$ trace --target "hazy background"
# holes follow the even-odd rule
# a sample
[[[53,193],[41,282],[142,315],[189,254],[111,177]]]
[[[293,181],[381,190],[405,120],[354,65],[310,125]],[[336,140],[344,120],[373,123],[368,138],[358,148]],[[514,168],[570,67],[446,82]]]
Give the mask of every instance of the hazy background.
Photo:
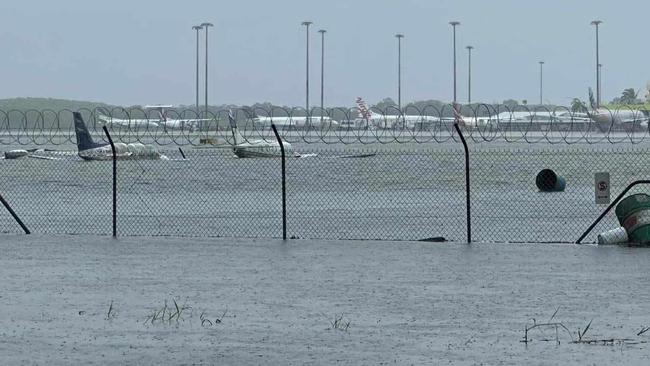
[[[210,53],[210,104],[269,102],[287,105],[304,105],[305,33],[302,21],[311,20],[311,104],[318,102],[320,82],[320,28],[326,29],[326,105],[351,105],[357,95],[374,102],[386,97],[397,99],[397,41],[393,34],[403,32],[403,101],[434,99],[449,101],[452,97],[452,32],[448,22],[455,19],[463,23],[457,30],[459,81],[459,100],[467,101],[467,44],[473,45],[472,100],[493,103],[509,98],[537,103],[539,96],[539,60],[544,60],[544,103],[569,104],[571,97],[586,99],[587,88],[595,84],[595,32],[590,20],[601,19],[600,38],[603,102],[619,95],[624,88],[642,89],[650,78],[647,66],[650,52],[646,44],[650,3],[646,1],[583,1],[549,0],[543,2],[458,0],[448,1],[293,0],[271,1],[124,1],[98,2],[69,0],[65,1],[3,1],[0,5],[0,67],[1,73],[0,98],[21,97],[48,97],[98,101],[126,105],[155,103],[194,104],[195,34],[191,26],[206,21],[214,24],[209,33]],[[203,67],[203,47],[201,53],[201,71]]]

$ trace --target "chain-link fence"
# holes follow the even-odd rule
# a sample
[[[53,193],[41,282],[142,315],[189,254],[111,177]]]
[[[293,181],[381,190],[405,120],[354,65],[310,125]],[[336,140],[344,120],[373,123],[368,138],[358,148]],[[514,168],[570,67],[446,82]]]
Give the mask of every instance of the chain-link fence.
[[[479,241],[540,242],[574,242],[607,206],[595,204],[595,172],[608,172],[611,178],[610,187],[612,201],[631,181],[650,178],[650,167],[645,163],[650,150],[643,147],[626,147],[622,148],[581,146],[573,147],[534,148],[530,146],[519,148],[507,146],[503,148],[474,149],[471,153],[472,192],[471,197],[475,239]],[[550,169],[566,182],[563,191],[541,191],[536,184],[538,174],[545,169]],[[594,242],[597,234],[619,226],[612,211],[595,229],[586,240]],[[650,187],[639,186],[629,193],[648,192]]]
[[[293,146],[303,157],[287,157],[287,235],[300,238],[414,240],[437,237],[463,242],[466,238],[464,154],[459,143],[440,144],[324,146],[320,144],[298,144]],[[547,146],[512,144],[492,145],[472,145],[470,150],[471,202],[473,240],[481,242],[574,242],[605,207],[594,203],[594,173],[610,172],[612,199],[634,180],[648,178],[650,173],[646,160],[650,150],[641,146]],[[230,148],[186,148],[164,151],[165,160],[117,160],[117,235],[145,235],[249,237],[282,237],[281,159],[277,158],[236,158]],[[112,228],[112,161],[84,161],[73,152],[35,152],[29,158],[1,160],[0,192],[33,233],[110,235]],[[551,169],[566,182],[564,191],[541,192],[536,183],[537,174],[544,169]],[[20,233],[20,228],[3,209],[0,213],[0,231]],[[612,212],[585,240],[594,242],[596,234],[618,226]],[[639,186],[629,194],[646,191],[650,187]]]
[[[118,235],[146,235],[268,237],[282,236],[281,159],[236,158],[232,148],[272,149],[275,137],[269,126],[276,123],[281,136],[301,157],[287,156],[287,219],[289,236],[304,238],[409,240],[435,238],[463,241],[467,227],[464,154],[453,124],[459,121],[460,131],[470,143],[471,215],[474,241],[573,242],[604,207],[594,205],[594,172],[609,172],[612,177],[611,192],[614,196],[633,180],[647,178],[643,157],[647,152],[641,143],[648,135],[648,112],[636,109],[598,110],[571,110],[567,108],[512,110],[486,105],[462,106],[454,119],[451,106],[411,106],[401,110],[369,111],[361,101],[356,111],[337,108],[311,112],[311,118],[299,109],[254,109],[222,110],[202,115],[190,110],[139,109],[85,110],[85,146],[96,146],[95,141],[108,141],[100,125],[110,130],[121,150],[134,155],[117,163]],[[6,145],[36,145],[45,149],[7,151],[0,176],[0,191],[33,231],[42,233],[105,234],[112,233],[112,170],[110,161],[82,161],[75,151],[58,150],[77,142],[79,129],[71,111],[11,111],[0,111],[0,143]],[[566,187],[547,193],[538,186],[538,174],[545,169],[552,169]],[[5,211],[0,216],[3,232],[20,230]],[[618,226],[610,214],[587,239],[592,241],[597,232]],[[140,160],[135,157],[153,157],[149,149],[166,148],[163,159]],[[153,143],[157,146],[144,147],[141,143]]]

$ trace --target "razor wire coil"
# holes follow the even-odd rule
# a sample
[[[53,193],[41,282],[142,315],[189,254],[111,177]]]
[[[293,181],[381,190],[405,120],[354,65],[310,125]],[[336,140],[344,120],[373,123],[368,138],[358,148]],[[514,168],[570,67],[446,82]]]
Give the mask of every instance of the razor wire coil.
[[[336,108],[323,109],[313,108],[308,115],[303,108],[232,108],[239,131],[247,143],[253,140],[275,141],[270,124],[274,123],[283,139],[290,143],[319,144],[419,144],[457,142],[453,127],[455,120],[452,105],[432,105],[408,106],[402,110],[392,107],[381,110],[372,108],[372,117],[362,116],[356,109]],[[554,144],[641,143],[649,138],[648,117],[650,111],[631,106],[614,109],[601,108],[597,111],[564,107],[533,107],[519,106],[515,108],[484,104],[459,106],[461,128],[468,141],[475,143],[506,142],[535,144],[540,143]],[[80,110],[92,135],[105,142],[101,127],[105,125],[118,142],[184,146],[215,145],[227,146],[235,144],[228,120],[229,110],[223,109],[207,113],[189,109],[169,109],[163,114],[156,111],[139,108],[98,108]],[[0,110],[0,145],[50,145],[57,146],[76,142],[71,110]]]

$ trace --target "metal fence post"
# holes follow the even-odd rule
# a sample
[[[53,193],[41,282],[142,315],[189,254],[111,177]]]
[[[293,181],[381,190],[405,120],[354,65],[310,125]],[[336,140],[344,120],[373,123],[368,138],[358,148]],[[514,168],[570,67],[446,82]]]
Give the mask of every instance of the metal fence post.
[[[460,113],[455,109],[458,107],[454,104],[454,114],[455,116],[454,127],[460,138],[464,148],[465,158],[465,168],[466,210],[467,234],[467,242],[471,244],[471,209],[470,186],[470,174],[469,153],[467,144],[458,123]]]
[[[117,181],[116,155],[115,146],[106,126],[103,126],[104,133],[105,133],[110,144],[112,152],[112,168],[113,182],[112,189],[113,187],[112,201],[113,205],[112,212],[112,225],[113,237],[117,237]]]
[[[282,165],[282,206],[283,214],[282,212],[283,228],[283,240],[287,240],[286,227],[286,180],[285,157],[285,152],[282,140],[277,131],[276,127],[272,122],[271,127],[279,144],[281,152]]]
[[[21,227],[24,231],[26,235],[31,233],[14,211],[10,206],[7,201],[3,198],[1,194],[0,195],[0,201],[5,207]]]

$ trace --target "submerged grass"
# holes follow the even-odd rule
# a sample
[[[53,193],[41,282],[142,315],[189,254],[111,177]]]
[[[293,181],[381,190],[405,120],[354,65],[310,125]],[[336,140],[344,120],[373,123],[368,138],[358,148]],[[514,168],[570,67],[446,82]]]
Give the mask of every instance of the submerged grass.
[[[106,320],[110,320],[109,321],[117,317],[117,313],[113,305],[115,301],[111,300],[107,314],[106,319]]]
[[[144,325],[155,325],[159,324],[166,325],[177,325],[187,320],[191,322],[191,321],[195,315],[192,307],[187,304],[187,299],[183,302],[182,306],[176,298],[172,298],[171,303],[165,299],[161,307],[154,307],[144,321]],[[222,316],[212,318],[207,315],[206,311],[202,311],[199,316],[200,323],[202,327],[210,327],[222,323],[228,312],[228,308],[220,315]]]
[[[537,330],[542,333],[543,337],[536,340],[543,342],[554,342],[558,345],[562,344],[560,334],[566,334],[569,339],[569,343],[576,344],[605,345],[629,345],[647,343],[647,341],[639,339],[614,337],[606,338],[597,338],[591,339],[584,337],[590,329],[593,322],[593,318],[581,331],[580,327],[577,331],[577,338],[575,338],[567,326],[558,321],[553,321],[559,310],[559,306],[547,322],[540,323],[534,318],[532,318],[533,325],[526,325],[523,340],[520,341],[527,345],[534,340],[530,335],[530,331]],[[554,331],[554,337],[549,338],[544,333],[544,329],[549,329]],[[650,327],[644,327],[635,335],[640,336],[650,329]]]
[[[168,306],[168,301],[164,299],[164,305],[160,308],[155,308],[150,315],[145,318],[144,324],[149,324],[153,325],[158,324],[167,324],[165,325],[177,324],[182,321],[184,321],[184,313],[192,309],[186,302],[182,305],[179,305],[175,298],[172,298],[173,306],[174,307]]]
[[[330,329],[339,330],[347,332],[351,323],[352,322],[348,319],[344,319],[343,314],[339,314],[341,315],[335,315],[333,320],[331,322],[330,320],[331,327],[327,329]]]

